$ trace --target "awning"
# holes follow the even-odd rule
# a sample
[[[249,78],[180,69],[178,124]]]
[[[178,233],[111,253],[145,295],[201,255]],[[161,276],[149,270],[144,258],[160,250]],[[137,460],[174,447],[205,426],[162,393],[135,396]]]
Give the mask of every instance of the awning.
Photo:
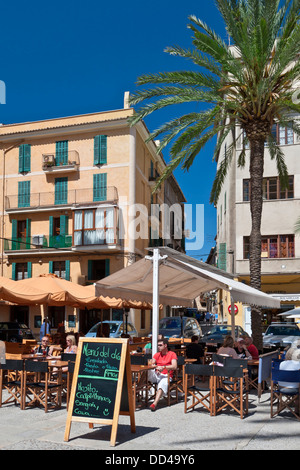
[[[300,301],[300,293],[290,293],[288,294],[270,294],[272,298],[278,299],[281,301]]]
[[[192,308],[195,298],[204,293],[216,289],[228,290],[234,301],[256,306],[278,308],[280,307],[280,300],[272,297],[239,281],[234,280],[232,275],[212,266],[166,247],[159,247],[159,255],[167,257],[159,263],[159,302],[165,305],[175,306],[180,305]],[[145,258],[101,280],[96,283],[96,296],[103,295],[125,299],[152,302],[153,284],[153,265],[150,259]]]

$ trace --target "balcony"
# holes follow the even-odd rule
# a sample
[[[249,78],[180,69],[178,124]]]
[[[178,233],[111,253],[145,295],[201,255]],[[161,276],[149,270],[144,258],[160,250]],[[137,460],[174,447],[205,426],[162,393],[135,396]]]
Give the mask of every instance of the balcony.
[[[7,213],[20,212],[26,212],[37,209],[41,210],[49,208],[53,209],[55,208],[68,207],[72,208],[84,205],[98,206],[105,203],[118,204],[118,192],[116,187],[112,186],[104,189],[98,198],[94,198],[93,188],[68,190],[64,198],[57,199],[55,196],[55,192],[44,192],[28,194],[26,197],[17,195],[5,196],[5,209]]]
[[[47,235],[35,235],[35,236],[23,238],[22,237],[10,240],[6,239],[4,241],[4,251],[19,251],[28,250],[45,249],[72,248],[72,235],[57,235],[53,236]]]
[[[45,173],[50,174],[54,173],[56,174],[67,173],[71,172],[78,171],[79,165],[79,156],[78,151],[72,150],[67,152],[61,158],[57,158],[54,153],[48,153],[42,155],[42,168]]]

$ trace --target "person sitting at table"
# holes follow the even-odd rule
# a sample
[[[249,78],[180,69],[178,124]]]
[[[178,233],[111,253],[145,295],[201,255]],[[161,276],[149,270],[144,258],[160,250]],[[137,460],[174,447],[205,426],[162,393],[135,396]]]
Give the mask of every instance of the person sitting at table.
[[[49,337],[47,336],[43,336],[41,342],[41,344],[34,349],[34,353],[38,354],[42,354],[48,356],[49,354],[50,347],[49,344]]]
[[[202,362],[201,360],[204,356],[204,348],[202,344],[199,344],[199,336],[195,335],[191,337],[191,343],[187,343],[186,346],[186,357],[189,359],[196,359],[196,364],[201,364]]]
[[[252,358],[251,354],[250,354],[246,345],[245,342],[244,338],[238,338],[234,345],[234,348],[238,355],[240,359],[246,359],[251,360]]]
[[[76,354],[77,352],[77,347],[75,337],[74,335],[68,335],[66,339],[67,346],[65,350],[64,351],[65,353]]]
[[[234,341],[232,337],[230,336],[226,336],[222,346],[218,349],[217,354],[223,355],[227,355],[235,359],[238,359],[239,357],[237,353],[233,347],[234,347]]]
[[[253,341],[252,337],[246,337],[245,335],[244,340],[245,338],[245,344],[248,350],[251,355],[253,360],[259,359],[259,354],[258,350],[254,344],[253,345]]]
[[[167,395],[168,389],[168,372],[170,372],[170,379],[172,380],[174,370],[178,369],[177,368],[177,358],[176,354],[172,351],[168,351],[168,341],[166,338],[158,340],[158,351],[153,357],[152,361],[152,365],[156,366],[154,370],[150,370],[148,374],[148,379],[150,382],[158,384],[157,387],[157,392],[154,401],[150,406],[151,411],[155,411],[158,403],[161,397]]]
[[[143,349],[143,353],[146,354],[151,354],[152,350],[152,343],[150,342],[148,343],[147,343]],[[158,340],[160,340],[164,338],[165,337],[161,334],[158,334]]]

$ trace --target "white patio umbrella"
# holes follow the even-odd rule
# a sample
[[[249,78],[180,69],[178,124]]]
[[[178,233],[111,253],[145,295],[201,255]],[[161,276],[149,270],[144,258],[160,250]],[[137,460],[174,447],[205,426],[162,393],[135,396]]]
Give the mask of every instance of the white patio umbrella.
[[[298,307],[293,309],[292,309],[279,314],[278,315],[278,316],[290,318],[297,318],[298,315],[300,318],[300,307]],[[291,315],[296,315],[296,317],[292,317]]]

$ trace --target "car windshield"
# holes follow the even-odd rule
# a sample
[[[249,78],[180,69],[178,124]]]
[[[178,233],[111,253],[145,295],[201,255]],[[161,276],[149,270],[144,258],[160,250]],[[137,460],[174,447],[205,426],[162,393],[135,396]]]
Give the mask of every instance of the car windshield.
[[[266,332],[266,335],[271,334],[275,335],[288,336],[300,336],[300,332],[299,328],[295,325],[295,327],[289,326],[283,326],[276,325],[272,326],[269,326]]]
[[[219,326],[212,327],[210,331],[206,334],[219,334],[224,335],[222,334],[229,335],[230,335],[232,331],[231,326],[227,326],[217,325]],[[235,328],[235,329],[237,333],[237,328]]]
[[[172,318],[173,317],[169,318],[163,319],[159,322],[159,328],[162,329],[176,329],[181,328],[181,320],[177,318]]]
[[[109,323],[110,330],[110,334],[112,333],[116,333],[117,329],[118,331],[119,323]],[[90,330],[91,333],[93,333],[97,332],[98,326],[101,324],[97,323],[99,324],[95,324]]]

